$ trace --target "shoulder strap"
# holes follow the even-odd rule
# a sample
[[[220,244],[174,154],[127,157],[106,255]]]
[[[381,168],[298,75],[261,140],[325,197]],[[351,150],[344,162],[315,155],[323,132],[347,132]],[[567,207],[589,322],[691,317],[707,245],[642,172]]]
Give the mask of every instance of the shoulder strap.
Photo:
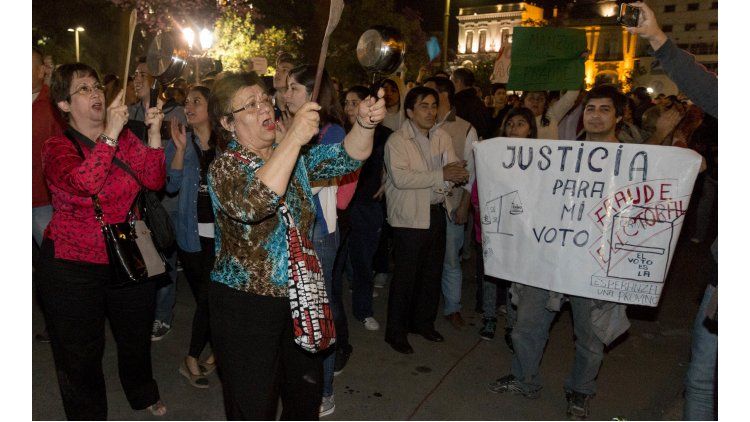
[[[72,128],[68,127],[65,132],[65,134],[72,142],[74,138],[85,145],[92,150],[96,143],[79,132]],[[133,170],[125,163],[116,157],[113,157],[113,163],[119,167],[134,178],[134,179],[143,189],[144,187]],[[77,142],[73,142],[82,158],[83,156],[80,146]]]

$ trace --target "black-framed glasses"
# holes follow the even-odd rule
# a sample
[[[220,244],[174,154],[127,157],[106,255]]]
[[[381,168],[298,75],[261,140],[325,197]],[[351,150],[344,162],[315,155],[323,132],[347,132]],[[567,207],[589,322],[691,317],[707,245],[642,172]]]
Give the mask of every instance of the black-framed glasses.
[[[247,110],[252,113],[256,113],[261,107],[261,105],[265,105],[270,108],[274,107],[272,102],[267,94],[263,94],[260,98],[260,100],[255,96],[251,97],[246,105],[230,112],[226,115],[231,115]]]
[[[90,86],[88,85],[82,85],[72,93],[70,94],[71,96],[77,94],[92,95],[95,91],[100,93],[104,92],[104,87],[98,82]]]

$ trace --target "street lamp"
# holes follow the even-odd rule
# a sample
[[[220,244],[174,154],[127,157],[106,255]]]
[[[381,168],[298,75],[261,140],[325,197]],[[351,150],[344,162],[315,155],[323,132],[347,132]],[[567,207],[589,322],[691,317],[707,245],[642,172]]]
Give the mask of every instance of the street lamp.
[[[191,28],[187,27],[182,29],[182,32],[185,39],[188,44],[188,48],[192,49],[195,37],[194,31]]]
[[[66,29],[70,32],[74,32],[75,36],[76,56],[76,61],[79,62],[80,60],[79,39],[79,32],[83,32],[85,30],[83,27],[79,26],[75,29],[71,28]]]
[[[213,43],[213,33],[209,29],[205,28],[200,31],[199,36],[200,45],[203,50],[207,50],[210,49]]]

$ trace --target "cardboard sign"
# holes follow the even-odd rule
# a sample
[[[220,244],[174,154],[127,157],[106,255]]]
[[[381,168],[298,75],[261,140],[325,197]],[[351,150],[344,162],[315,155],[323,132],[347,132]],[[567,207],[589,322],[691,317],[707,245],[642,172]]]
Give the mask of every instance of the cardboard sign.
[[[513,27],[513,45],[511,58],[513,65],[510,69],[508,89],[530,91],[555,90],[567,90],[580,89],[584,79],[584,60],[581,55],[586,49],[585,31],[571,28],[535,27]]]
[[[668,272],[701,161],[700,155],[690,149],[673,147],[610,143],[495,138],[478,143],[474,150],[476,161],[485,271],[488,275],[562,293],[628,304],[657,306]]]

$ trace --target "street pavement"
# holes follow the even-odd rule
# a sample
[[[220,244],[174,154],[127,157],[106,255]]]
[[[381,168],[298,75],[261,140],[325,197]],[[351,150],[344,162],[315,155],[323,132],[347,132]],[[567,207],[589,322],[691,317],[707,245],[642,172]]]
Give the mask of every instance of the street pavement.
[[[381,324],[380,331],[368,331],[357,321],[350,319],[349,324],[354,352],[346,368],[334,381],[336,411],[325,420],[566,420],[563,382],[573,363],[574,349],[571,313],[567,305],[553,324],[541,367],[544,384],[541,397],[535,400],[489,392],[486,384],[510,372],[511,355],[502,338],[502,328],[493,341],[480,340],[481,316],[474,312],[474,260],[464,261],[463,312],[467,326],[460,330],[454,328],[440,315],[435,326],[446,338],[445,343],[431,343],[414,334],[409,336],[415,355],[396,354],[383,340],[387,305],[387,289],[376,289],[379,294],[374,300],[375,317]],[[710,259],[709,243],[692,244],[684,232],[675,255],[659,308],[629,306],[628,311],[632,326],[628,333],[608,347],[598,380],[598,394],[591,402],[591,420],[679,420],[682,416],[683,379],[689,362],[690,328],[707,279]],[[188,348],[194,302],[186,281],[180,275],[173,328],[161,341],[152,343],[153,368],[162,398],[169,409],[165,420],[225,420],[220,382],[216,374],[210,375],[210,389],[194,389],[178,372],[178,367]],[[32,419],[37,420],[59,420],[65,418],[55,376],[50,345],[33,341],[33,380]],[[157,420],[146,411],[130,410],[119,382],[113,337],[108,333],[104,361],[110,420]],[[43,316],[34,304],[32,337],[43,329]],[[346,309],[351,312],[350,297],[346,298]]]

